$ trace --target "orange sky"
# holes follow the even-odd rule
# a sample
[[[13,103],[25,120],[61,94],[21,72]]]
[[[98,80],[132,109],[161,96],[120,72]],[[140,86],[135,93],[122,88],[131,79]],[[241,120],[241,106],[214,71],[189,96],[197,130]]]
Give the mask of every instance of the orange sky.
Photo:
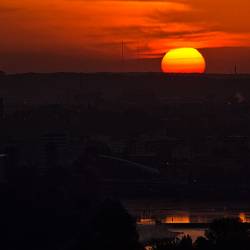
[[[249,18],[250,0],[209,0],[137,1],[115,0],[111,1],[93,0],[0,0],[0,68],[10,72],[39,71],[117,71],[121,70],[121,41],[124,40],[125,46],[125,70],[133,71],[144,70],[156,71],[160,69],[160,57],[171,48],[180,47],[195,47],[204,51],[208,64],[208,72],[229,72],[235,63],[239,64],[243,72],[250,72],[250,23]],[[215,67],[216,63],[221,66]]]

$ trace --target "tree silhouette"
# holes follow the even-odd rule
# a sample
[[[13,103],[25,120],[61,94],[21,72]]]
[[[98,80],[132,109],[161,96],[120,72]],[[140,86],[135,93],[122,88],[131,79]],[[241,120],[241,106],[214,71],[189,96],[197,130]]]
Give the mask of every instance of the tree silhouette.
[[[183,237],[180,241],[178,245],[178,249],[181,250],[192,250],[193,248],[192,239],[188,234],[187,236],[183,236]]]
[[[96,249],[123,250],[135,250],[140,248],[138,240],[138,234],[136,229],[136,225],[135,221],[128,213],[123,207],[121,203],[115,200],[111,199],[107,199],[101,204],[97,214],[93,222],[92,226],[93,236],[91,245],[92,249]]]
[[[195,242],[194,241],[193,248],[196,250],[208,250],[212,249],[212,245],[210,241],[204,237],[198,237]]]
[[[205,233],[206,236],[211,243],[215,248],[216,249],[233,249],[242,250],[249,249],[250,240],[249,237],[249,233],[245,224],[240,221],[240,219],[236,218],[225,218],[221,219],[218,219],[213,221],[210,225],[208,229]]]

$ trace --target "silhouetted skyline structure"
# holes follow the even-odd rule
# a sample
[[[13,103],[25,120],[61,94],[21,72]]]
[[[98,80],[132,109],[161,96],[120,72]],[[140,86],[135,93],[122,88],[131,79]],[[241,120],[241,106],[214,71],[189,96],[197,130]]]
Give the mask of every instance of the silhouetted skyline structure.
[[[2,75],[0,89],[2,96],[1,135],[2,141],[1,146],[2,154],[8,148],[14,148],[18,154],[12,160],[23,166],[32,166],[42,173],[51,166],[69,167],[84,154],[91,155],[90,165],[106,184],[106,192],[118,192],[122,195],[143,195],[150,192],[179,198],[184,195],[198,197],[202,192],[211,197],[217,196],[223,198],[246,196],[250,187],[248,181],[250,175],[249,160],[249,134],[250,120],[248,114],[250,107],[249,100],[250,96],[249,75],[240,75],[236,78],[230,75],[190,75],[138,74],[129,73],[117,74],[73,74],[57,73],[48,74]],[[137,178],[144,181],[148,185],[128,185],[128,179],[135,181]],[[112,186],[115,181],[123,181],[124,185]],[[217,188],[217,193],[212,192],[210,188]],[[155,170],[159,175],[152,174]],[[115,168],[119,169],[116,173]]]

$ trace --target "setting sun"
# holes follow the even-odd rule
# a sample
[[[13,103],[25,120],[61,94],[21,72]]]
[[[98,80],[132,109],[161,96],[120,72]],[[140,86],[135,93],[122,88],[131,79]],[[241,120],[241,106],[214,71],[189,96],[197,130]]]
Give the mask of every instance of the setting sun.
[[[176,49],[172,49],[163,57],[162,62],[162,71],[166,73],[204,73],[205,71],[206,65],[205,60],[201,53],[197,50],[193,48],[178,48]]]

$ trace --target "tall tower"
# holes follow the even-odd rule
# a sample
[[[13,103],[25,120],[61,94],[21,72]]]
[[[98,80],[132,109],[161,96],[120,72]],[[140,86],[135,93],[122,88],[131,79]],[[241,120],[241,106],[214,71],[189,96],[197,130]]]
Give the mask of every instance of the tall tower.
[[[234,74],[237,75],[238,74],[237,69],[237,64],[235,64],[234,70]]]
[[[125,62],[124,57],[124,41],[122,40],[121,54],[122,57],[121,60],[122,72],[124,72],[124,66]]]
[[[137,47],[137,61],[138,67],[137,71],[140,72],[141,70],[141,56],[140,45],[138,42]]]

